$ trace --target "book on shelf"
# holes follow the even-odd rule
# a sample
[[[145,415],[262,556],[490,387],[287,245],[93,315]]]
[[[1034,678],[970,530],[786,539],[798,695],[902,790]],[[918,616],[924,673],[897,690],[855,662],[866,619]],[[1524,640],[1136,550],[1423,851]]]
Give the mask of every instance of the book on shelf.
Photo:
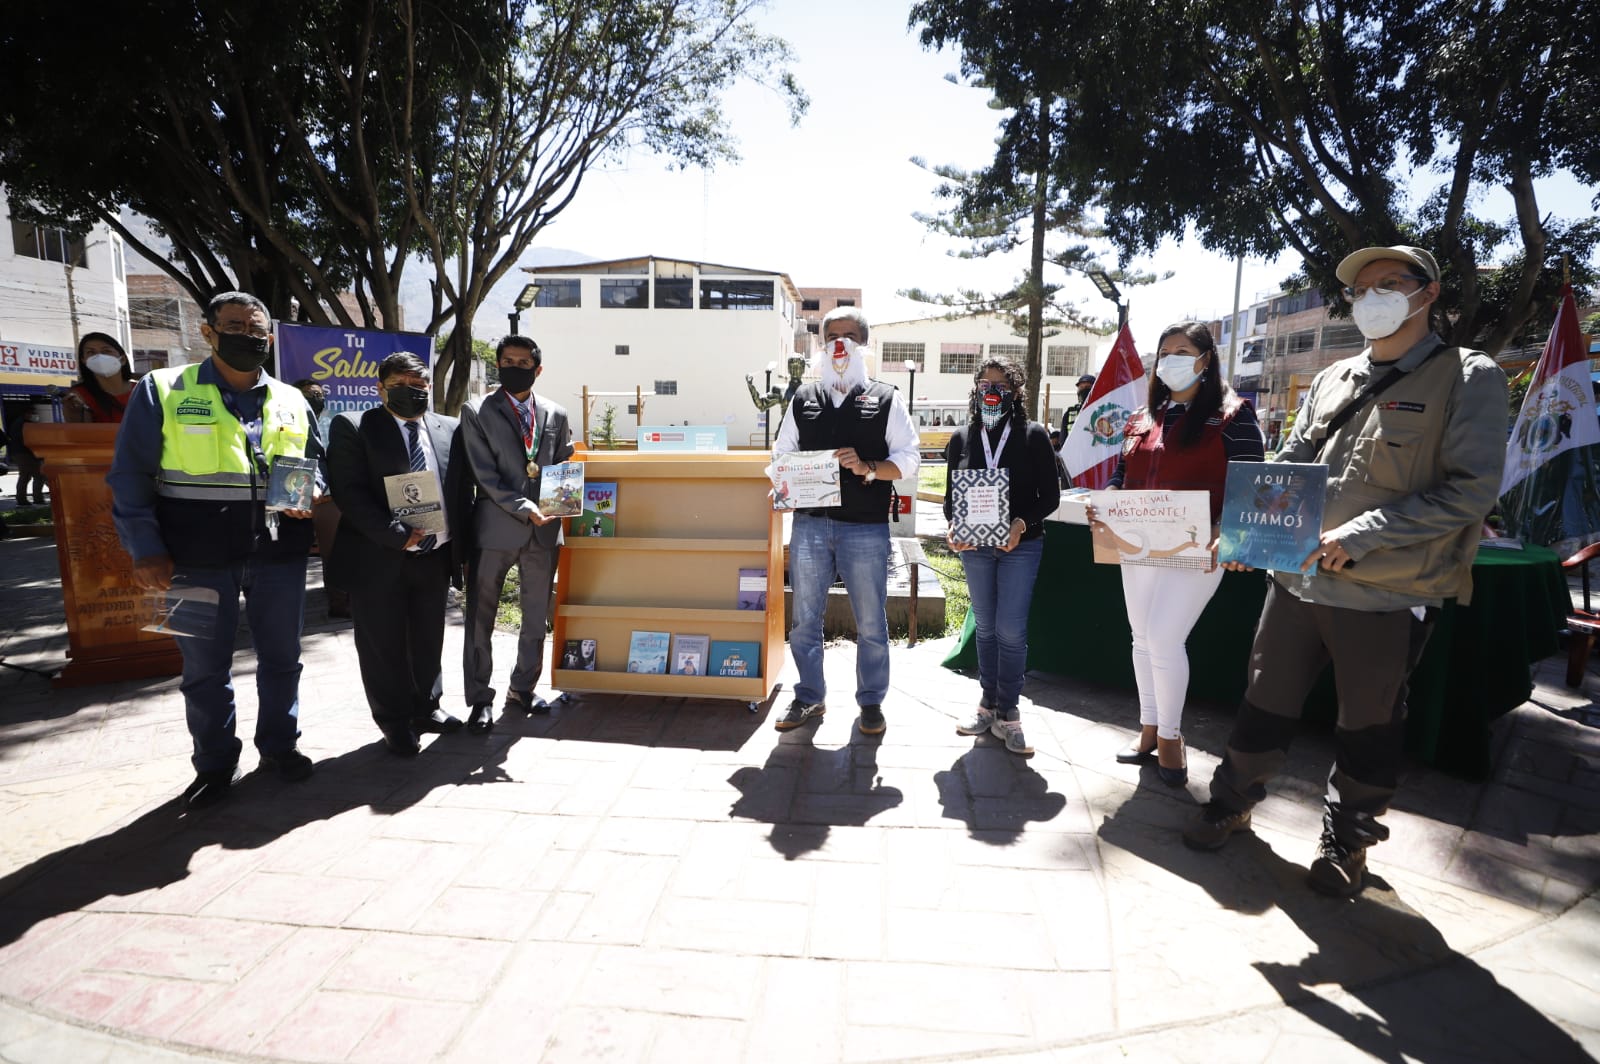
[[[668,661],[670,645],[670,634],[665,632],[641,631],[635,630],[631,635],[626,672],[648,674],[666,674],[668,670]]]
[[[581,537],[601,538],[616,536],[617,482],[590,482],[585,484],[582,492],[583,502],[582,512],[572,524],[570,535]]]
[[[539,494],[537,504],[541,513],[548,517],[571,517],[580,515],[583,507],[584,467],[581,462],[567,462],[541,467]]]
[[[431,471],[424,470],[384,477],[384,488],[392,519],[408,527],[432,533],[440,533],[446,530],[446,513],[441,499],[438,477]]]
[[[708,674],[717,676],[755,678],[760,678],[760,643],[740,641],[716,641],[711,644]]]
[[[1209,491],[1148,490],[1094,491],[1089,498],[1096,514],[1090,525],[1094,563],[1125,564],[1206,570],[1212,569],[1210,502]]]
[[[265,509],[276,511],[311,511],[314,502],[317,464],[313,459],[284,456],[277,456],[272,461],[265,498]]]
[[[1327,466],[1322,464],[1275,462],[1229,462],[1221,518],[1218,558],[1220,562],[1237,562],[1261,569],[1296,571],[1319,544],[1327,481]]]
[[[1009,469],[963,469],[955,468],[948,471],[953,512],[948,535],[952,541],[979,546],[1004,545],[1009,539],[1012,518],[1009,507]]]
[[[560,668],[583,671],[596,671],[597,641],[593,639],[569,639],[565,641]]]
[[[740,568],[738,576],[737,608],[741,610],[765,610],[767,605],[767,570],[763,568]]]
[[[710,641],[708,636],[675,634],[672,639],[671,674],[697,676],[706,674],[706,662]]]

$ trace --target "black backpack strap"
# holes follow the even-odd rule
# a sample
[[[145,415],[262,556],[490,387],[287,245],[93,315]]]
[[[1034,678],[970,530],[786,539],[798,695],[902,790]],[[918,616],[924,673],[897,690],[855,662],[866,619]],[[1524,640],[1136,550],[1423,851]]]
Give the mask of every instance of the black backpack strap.
[[[1441,342],[1424,357],[1412,371],[1405,371],[1395,368],[1383,377],[1374,379],[1330,418],[1323,436],[1318,442],[1312,462],[1319,461],[1329,438],[1366,407],[1369,402],[1410,373],[1414,372],[1440,352],[1446,349],[1449,345]]]

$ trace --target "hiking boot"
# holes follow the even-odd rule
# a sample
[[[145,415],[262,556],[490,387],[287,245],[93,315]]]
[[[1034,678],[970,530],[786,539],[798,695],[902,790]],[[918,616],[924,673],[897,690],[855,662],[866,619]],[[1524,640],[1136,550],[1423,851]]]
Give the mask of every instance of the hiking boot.
[[[1009,719],[997,718],[991,725],[991,734],[1002,741],[1009,752],[1022,756],[1031,756],[1034,752],[1034,748],[1028,744],[1025,738],[1019,716],[1014,716]]]
[[[806,703],[796,698],[775,722],[775,729],[781,731],[791,730],[814,718],[820,718],[825,712],[825,705],[821,703]]]
[[[886,722],[880,704],[861,705],[857,726],[863,735],[880,735],[886,730]]]
[[[1366,861],[1366,847],[1350,848],[1342,845],[1332,831],[1325,830],[1321,837],[1318,856],[1309,867],[1307,882],[1312,889],[1330,896],[1344,898],[1352,897],[1362,890]]]
[[[971,718],[967,721],[957,725],[956,730],[958,734],[968,736],[976,736],[988,733],[996,719],[995,714],[989,709],[980,705]]]
[[[1235,811],[1212,801],[1202,806],[1199,812],[1183,830],[1183,841],[1187,847],[1198,850],[1211,851],[1220,849],[1234,832],[1249,829],[1251,822],[1251,810]]]

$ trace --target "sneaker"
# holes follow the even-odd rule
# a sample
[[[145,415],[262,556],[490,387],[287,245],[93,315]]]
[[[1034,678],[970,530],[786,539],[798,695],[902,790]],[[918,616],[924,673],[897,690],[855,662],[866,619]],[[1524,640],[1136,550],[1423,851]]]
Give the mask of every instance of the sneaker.
[[[1349,848],[1342,845],[1332,831],[1324,830],[1319,847],[1319,855],[1310,866],[1307,878],[1308,885],[1319,893],[1348,899],[1362,890],[1367,848]]]
[[[1006,748],[1009,752],[1023,756],[1031,756],[1035,749],[1027,743],[1019,718],[1010,719],[996,718],[990,728],[991,734],[1004,742]]]
[[[996,719],[995,714],[989,709],[980,704],[972,718],[966,722],[957,725],[956,730],[958,734],[969,736],[981,735],[989,732]]]
[[[1196,850],[1212,851],[1220,849],[1234,832],[1249,829],[1251,822],[1251,810],[1235,811],[1212,801],[1203,805],[1198,814],[1183,830],[1183,840],[1186,846]]]
[[[794,729],[814,718],[820,718],[825,712],[825,705],[821,703],[806,703],[796,698],[775,722],[775,729],[781,731]]]
[[[886,722],[880,704],[861,705],[857,726],[863,735],[880,735],[886,730]]]
[[[262,755],[260,761],[261,770],[275,772],[283,781],[294,782],[305,780],[313,774],[314,766],[312,760],[295,748],[279,755]]]
[[[228,798],[231,790],[231,786],[238,776],[237,764],[225,770],[198,772],[194,780],[183,792],[181,798],[187,810],[198,810],[216,805]]]

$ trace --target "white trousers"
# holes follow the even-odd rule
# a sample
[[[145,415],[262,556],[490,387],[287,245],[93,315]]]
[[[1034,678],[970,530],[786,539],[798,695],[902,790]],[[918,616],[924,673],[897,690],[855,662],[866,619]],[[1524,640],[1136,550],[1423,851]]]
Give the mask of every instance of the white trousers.
[[[1220,566],[1212,572],[1129,564],[1120,566],[1128,620],[1132,631],[1132,658],[1139,695],[1141,726],[1156,726],[1158,737],[1170,740],[1181,738],[1181,722],[1190,673],[1185,643],[1190,632],[1219,585],[1223,571]]]

